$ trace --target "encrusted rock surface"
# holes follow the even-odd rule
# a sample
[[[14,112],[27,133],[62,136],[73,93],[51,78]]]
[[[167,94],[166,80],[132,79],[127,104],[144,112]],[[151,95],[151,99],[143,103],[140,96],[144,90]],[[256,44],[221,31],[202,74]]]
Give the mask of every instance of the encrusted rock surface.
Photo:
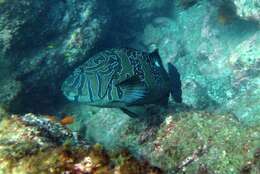
[[[180,171],[184,170],[188,173],[192,174],[196,171],[202,170],[202,165],[210,172],[222,174],[238,173],[248,163],[252,163],[250,170],[254,173],[259,172],[258,164],[255,160],[254,155],[260,145],[260,135],[259,124],[249,127],[244,126],[232,115],[213,114],[205,112],[200,112],[192,110],[180,109],[175,108],[173,112],[166,113],[164,116],[164,122],[156,127],[150,128],[146,123],[136,119],[132,119],[118,110],[108,109],[95,110],[95,108],[87,107],[75,108],[73,112],[73,106],[66,106],[76,117],[77,121],[85,124],[84,135],[89,142],[97,142],[103,145],[109,151],[114,151],[122,149],[129,149],[137,158],[146,159],[154,165],[170,173],[176,171]],[[79,126],[72,129],[78,130]]]
[[[183,87],[183,102],[198,109],[216,110],[223,112],[234,112],[240,120],[247,122],[245,114],[236,113],[239,98],[244,98],[246,88],[253,93],[253,88],[257,88],[258,84],[259,48],[259,26],[253,22],[242,20],[236,16],[233,3],[224,1],[207,1],[181,0],[174,2],[168,0],[160,1],[133,0],[129,1],[103,2],[94,0],[88,1],[59,1],[55,2],[43,1],[22,0],[11,3],[7,1],[1,1],[0,20],[0,67],[1,74],[9,74],[9,76],[1,75],[0,80],[1,86],[0,103],[15,106],[11,108],[15,112],[35,111],[44,113],[49,112],[55,113],[57,109],[56,105],[61,101],[60,85],[62,81],[71,71],[77,65],[83,62],[88,57],[102,49],[101,45],[109,47],[114,46],[128,46],[150,51],[158,48],[164,63],[171,62],[175,64],[181,75]],[[246,101],[251,99],[247,98],[242,106],[246,111]],[[255,120],[260,120],[257,116],[250,116]],[[11,11],[15,8],[16,12]]]
[[[260,77],[259,79],[260,71],[259,67],[260,63],[260,32],[257,32],[248,39],[239,44],[236,48],[232,51],[228,60],[228,64],[230,67],[232,72],[231,81],[232,89],[236,92],[234,96],[228,101],[224,107],[231,111],[242,121],[248,124],[254,124],[260,122],[260,89],[259,91],[260,83]]]
[[[183,92],[183,102],[195,108],[225,112],[234,112],[240,120],[246,123],[250,120],[259,122],[260,120],[258,103],[251,107],[252,113],[259,113],[257,114],[240,114],[243,112],[235,112],[239,110],[247,111],[250,100],[247,96],[246,89],[250,91],[256,89],[259,84],[259,27],[253,22],[244,21],[236,17],[232,10],[233,6],[223,1],[200,1],[187,8],[184,10],[180,5],[176,5],[176,11],[181,11],[173,17],[168,17],[162,16],[156,18],[146,26],[142,35],[136,42],[143,46],[148,50],[152,51],[153,49],[158,48],[164,63],[173,62],[177,67],[181,75]],[[242,105],[239,104],[239,98],[244,98]],[[253,101],[259,103],[257,96]],[[252,93],[258,93],[257,91]]]
[[[102,144],[110,152],[128,150],[140,159],[144,159],[169,173],[184,172],[188,174],[200,173],[235,174],[250,170],[252,174],[259,174],[260,120],[260,73],[259,69],[260,63],[259,5],[258,1],[226,0],[177,0],[151,0],[111,1],[87,0],[61,0],[57,1],[43,0],[0,0],[0,119],[0,173],[16,173],[23,170],[20,166],[30,169],[30,165],[40,167],[29,171],[33,173],[43,171],[58,173],[70,169],[74,172],[82,173],[97,169],[101,172],[136,173],[144,173],[144,165],[140,165],[125,153],[120,153],[112,163],[114,167],[112,172],[110,164],[99,146],[91,155],[83,150],[73,150],[66,147],[80,142],[74,134],[59,124],[39,115],[27,114],[23,117],[6,118],[2,107],[17,112],[35,111],[35,113],[44,113],[61,115],[66,112],[75,117],[75,123],[68,126],[89,142]],[[60,85],[63,79],[79,64],[98,51],[114,46],[121,47],[133,47],[147,52],[158,48],[164,64],[171,62],[176,66],[181,75],[184,107],[172,106],[173,112],[168,112],[163,115],[163,122],[151,129],[146,123],[129,117],[116,109],[102,109],[76,104],[64,104],[60,92]],[[44,159],[48,167],[35,163]],[[52,163],[63,167],[58,169],[51,168]],[[11,163],[1,163],[9,159]],[[15,164],[15,170],[11,170],[13,164]],[[129,168],[129,163],[135,167]],[[58,103],[61,109],[57,109]]]
[[[236,8],[236,11],[237,15],[244,19],[249,20],[254,20],[258,22],[260,22],[260,2],[257,0],[231,0],[234,4]]]
[[[4,61],[8,66],[8,75],[12,75],[10,84],[7,79],[0,83],[14,88],[19,91],[14,90],[13,95],[19,92],[20,98],[26,98],[33,95],[39,97],[34,101],[39,103],[54,100],[53,97],[59,93],[59,85],[63,77],[78,63],[85,59],[90,53],[104,33],[106,29],[108,19],[106,7],[99,4],[96,0],[84,1],[49,1],[42,0],[38,1],[28,0],[22,0],[20,1],[1,1],[0,16],[0,62]],[[1,97],[0,102],[7,100],[12,101],[13,97],[3,99]],[[22,89],[19,89],[19,83],[22,83]],[[45,93],[45,100],[41,93]],[[26,100],[18,103],[26,103]],[[27,106],[19,106],[21,108]]]
[[[88,173],[95,174],[113,174],[117,173],[128,174],[142,174],[147,173],[162,174],[161,170],[155,167],[150,166],[147,162],[140,161],[136,159],[129,153],[125,150],[120,152],[108,154],[105,152],[101,145],[96,144],[91,147],[73,140],[71,130],[44,115],[27,114],[22,116],[14,115],[11,117],[1,109],[0,114],[1,119],[0,124],[0,174],[26,174],[30,173],[53,174],[69,173],[74,174],[84,174]]]
[[[107,42],[108,47],[114,46],[119,47],[123,47],[127,46],[136,47],[135,44],[131,44],[135,39],[139,38],[139,34],[143,31],[145,25],[158,16],[166,15],[170,14],[173,6],[173,1],[169,0],[159,0],[161,1],[155,0],[116,0],[114,1],[109,1],[105,2],[110,8],[111,13],[112,17],[112,24],[110,28],[108,38],[103,42]]]

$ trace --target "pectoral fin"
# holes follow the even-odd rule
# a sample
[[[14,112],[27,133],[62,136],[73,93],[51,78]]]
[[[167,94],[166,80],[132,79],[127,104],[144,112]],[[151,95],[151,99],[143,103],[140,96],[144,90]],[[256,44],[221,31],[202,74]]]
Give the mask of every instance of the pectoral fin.
[[[122,90],[123,92],[123,96],[121,100],[127,104],[128,105],[132,105],[143,99],[148,93],[148,91],[145,85],[140,79],[137,75],[135,75],[115,85],[119,86]]]

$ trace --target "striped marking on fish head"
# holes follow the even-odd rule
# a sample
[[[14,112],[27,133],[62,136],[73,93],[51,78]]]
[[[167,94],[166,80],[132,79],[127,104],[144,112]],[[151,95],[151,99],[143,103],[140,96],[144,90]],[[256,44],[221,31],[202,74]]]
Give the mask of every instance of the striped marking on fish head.
[[[97,105],[105,105],[109,102],[122,98],[122,90],[115,86],[115,83],[119,77],[122,69],[121,60],[118,54],[114,51],[110,51],[106,51],[102,52],[91,58],[81,66],[75,70],[71,76],[64,82],[62,89],[64,94],[69,100],[82,102],[86,102],[90,104]]]
[[[83,79],[82,72],[82,68],[78,67],[80,68],[75,69],[73,73],[63,82],[62,87],[61,89],[63,93],[69,100],[74,101],[77,99],[78,93],[78,89],[81,85]]]

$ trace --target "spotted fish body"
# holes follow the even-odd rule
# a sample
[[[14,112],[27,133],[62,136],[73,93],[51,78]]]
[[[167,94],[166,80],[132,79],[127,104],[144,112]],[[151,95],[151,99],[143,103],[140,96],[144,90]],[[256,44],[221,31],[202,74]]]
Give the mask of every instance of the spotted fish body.
[[[113,49],[102,51],[89,59],[83,64],[77,68],[75,70],[64,82],[62,86],[62,91],[67,98],[72,101],[83,102],[89,105],[104,107],[113,107],[120,108],[131,116],[138,115],[136,112],[130,112],[131,108],[144,106],[150,104],[166,104],[170,93],[172,89],[171,86],[171,81],[168,74],[164,68],[160,57],[157,50],[151,53],[147,53],[132,49],[126,48],[119,48],[117,49]]]

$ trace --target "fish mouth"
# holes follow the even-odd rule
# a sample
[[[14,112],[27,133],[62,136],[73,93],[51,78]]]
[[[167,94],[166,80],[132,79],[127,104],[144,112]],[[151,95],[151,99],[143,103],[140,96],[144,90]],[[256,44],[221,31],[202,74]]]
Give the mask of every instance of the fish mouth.
[[[67,99],[71,101],[75,101],[76,99],[77,94],[74,92],[73,93],[73,89],[69,87],[69,86],[66,81],[62,84],[61,89],[61,90],[63,94]]]
[[[76,100],[76,96],[78,96],[74,93],[70,92],[69,93],[63,92],[63,94],[67,99],[71,101],[75,101]]]

